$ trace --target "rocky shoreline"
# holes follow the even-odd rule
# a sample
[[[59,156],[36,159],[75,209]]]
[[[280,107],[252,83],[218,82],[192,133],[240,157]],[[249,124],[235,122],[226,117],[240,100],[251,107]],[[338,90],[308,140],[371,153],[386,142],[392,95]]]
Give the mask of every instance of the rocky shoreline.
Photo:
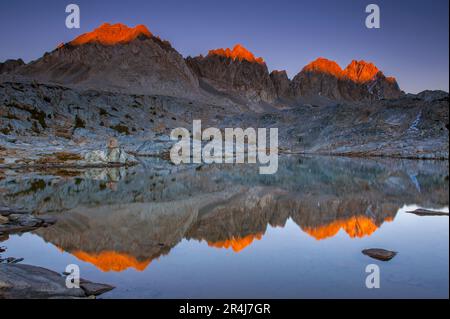
[[[7,247],[0,247],[0,299],[20,299],[29,298],[40,299],[93,298],[115,288],[109,285],[92,282],[81,278],[79,288],[68,288],[66,284],[66,279],[64,275],[45,268],[20,263],[25,259],[21,258],[11,257],[3,258],[2,255],[7,251]],[[51,217],[35,216],[30,212],[5,208],[0,208],[0,242],[8,239],[9,235],[16,234],[20,234],[51,226],[56,223],[56,219]]]
[[[191,128],[193,119],[201,119],[204,127],[216,127],[222,130],[227,127],[279,128],[279,153],[326,155],[357,157],[387,157],[409,159],[426,159],[449,160],[448,92],[430,91],[415,95],[405,95],[395,99],[360,102],[340,102],[323,98],[313,104],[301,100],[281,109],[274,106],[267,107],[265,111],[256,112],[248,110],[246,106],[213,104],[173,97],[137,95],[96,91],[78,91],[53,85],[4,82],[0,84],[0,124],[0,168],[47,167],[102,167],[137,164],[140,156],[161,156],[168,151],[173,143],[169,138],[171,130],[178,127]],[[107,146],[112,137],[121,147],[113,151]]]
[[[76,169],[99,168],[130,166],[136,165],[139,161],[133,155],[129,154],[120,148],[116,139],[111,138],[107,141],[107,145],[104,149],[96,150],[84,150],[80,148],[75,149],[73,148],[69,151],[60,150],[56,151],[43,147],[39,148],[37,152],[32,149],[16,147],[11,149],[0,146],[0,169],[14,169],[31,168],[42,169],[69,168]]]

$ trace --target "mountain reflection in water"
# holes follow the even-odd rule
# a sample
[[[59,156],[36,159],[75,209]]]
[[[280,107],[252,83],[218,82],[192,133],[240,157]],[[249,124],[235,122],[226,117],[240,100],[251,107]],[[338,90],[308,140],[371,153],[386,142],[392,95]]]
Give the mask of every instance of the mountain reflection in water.
[[[8,175],[0,181],[1,203],[7,206],[23,208],[56,216],[59,220],[54,226],[37,230],[35,234],[79,259],[92,264],[104,272],[118,272],[131,268],[142,272],[155,259],[167,254],[184,239],[206,242],[209,247],[229,250],[238,253],[263,237],[268,227],[283,227],[291,219],[304,232],[316,240],[325,240],[343,232],[353,239],[370,236],[385,223],[394,221],[398,210],[406,204],[415,204],[425,207],[448,207],[448,162],[393,160],[366,160],[335,158],[301,158],[294,156],[282,156],[278,173],[272,176],[259,175],[257,166],[239,165],[217,165],[194,167],[178,167],[159,161],[129,169],[92,170],[64,175],[59,173]]]

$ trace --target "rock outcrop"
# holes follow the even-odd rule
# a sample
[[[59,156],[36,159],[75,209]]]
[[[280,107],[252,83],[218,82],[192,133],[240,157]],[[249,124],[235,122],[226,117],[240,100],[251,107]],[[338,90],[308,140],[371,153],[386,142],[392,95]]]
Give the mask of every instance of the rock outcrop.
[[[47,299],[70,299],[87,298],[91,296],[96,296],[116,288],[110,285],[94,283],[83,280],[80,285],[80,288],[68,288],[66,285],[66,278],[60,274],[45,268],[30,265],[20,264],[0,264],[0,299],[24,299],[28,298]]]
[[[183,58],[168,42],[160,39],[152,34],[146,27],[141,25],[134,28],[130,28],[121,24],[103,24],[98,29],[80,36],[68,43],[62,44],[50,53],[20,69],[19,74],[43,82],[47,82],[83,88],[138,94],[158,94],[172,96],[192,96],[198,89],[198,80],[188,67]]]
[[[85,154],[84,158],[87,164],[122,164],[120,165],[128,164],[132,165],[137,163],[137,159],[133,155],[127,154],[124,150],[120,148],[116,139],[109,139],[108,146],[106,150],[96,150],[89,152]]]
[[[0,63],[0,74],[5,74],[13,72],[15,70],[21,66],[25,65],[24,61],[21,59],[9,59],[2,63]]]
[[[277,98],[276,90],[272,81],[267,67],[262,58],[257,58],[249,51],[241,45],[237,45],[232,49],[218,49],[209,51],[207,56],[188,57],[186,60],[188,64],[195,73],[205,84],[222,93],[231,94],[237,94],[253,102],[272,102]]]
[[[291,82],[287,75],[286,71],[281,71],[275,70],[270,73],[270,77],[274,86],[277,97],[281,99],[288,98],[292,98]]]
[[[367,100],[391,99],[400,97],[402,93],[394,77],[386,77],[374,64],[363,61],[358,61],[354,60],[343,70],[336,62],[323,58],[319,58],[304,67],[301,72],[294,77],[291,86],[294,97],[308,97],[320,95],[336,100],[358,101]]]
[[[425,90],[415,95],[409,94],[412,98],[421,100],[429,103],[438,102],[449,102],[449,93],[444,91],[438,90]]]

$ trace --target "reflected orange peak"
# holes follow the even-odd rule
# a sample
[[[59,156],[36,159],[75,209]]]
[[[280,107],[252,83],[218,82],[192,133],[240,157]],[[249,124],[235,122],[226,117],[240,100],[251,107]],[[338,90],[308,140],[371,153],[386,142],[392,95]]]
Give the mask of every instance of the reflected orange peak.
[[[264,62],[263,58],[259,57],[257,58],[249,51],[246,48],[239,44],[237,44],[232,50],[229,48],[223,49],[221,48],[217,49],[208,51],[208,55],[216,55],[221,56],[235,60],[237,60],[241,61],[245,60],[249,62],[263,64]]]
[[[139,271],[143,271],[150,264],[151,260],[147,260],[140,262],[134,257],[127,254],[119,253],[112,251],[104,251],[97,254],[90,253],[82,251],[77,251],[70,253],[77,258],[85,262],[91,263],[96,267],[102,271],[107,272],[112,271],[116,272],[120,272],[125,270],[129,268],[133,268]]]
[[[302,229],[311,236],[318,240],[321,240],[333,237],[342,229],[352,238],[361,238],[365,236],[370,236],[380,227],[376,225],[373,220],[367,217],[363,216],[355,216],[345,220],[338,220],[327,225],[316,227],[307,227]],[[388,218],[384,221],[392,221],[392,218]]]
[[[69,43],[72,45],[82,45],[88,43],[99,43],[105,45],[113,45],[121,43],[127,43],[132,41],[140,36],[144,36],[150,38],[154,35],[143,25],[137,25],[136,27],[132,28],[120,23],[114,24],[104,23],[98,28],[91,32],[84,33]]]
[[[233,251],[237,253],[241,251],[248,246],[256,239],[256,240],[260,240],[261,239],[263,234],[261,233],[257,233],[259,234],[253,234],[246,236],[242,238],[237,238],[233,237],[224,241],[212,242],[208,242],[208,245],[212,247],[219,248],[223,248],[227,249],[232,248]]]

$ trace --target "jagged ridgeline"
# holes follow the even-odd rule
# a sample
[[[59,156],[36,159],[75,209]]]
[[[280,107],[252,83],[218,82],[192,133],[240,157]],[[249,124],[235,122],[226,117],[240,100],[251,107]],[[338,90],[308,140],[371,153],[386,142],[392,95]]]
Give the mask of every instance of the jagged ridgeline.
[[[257,57],[240,44],[232,48],[210,50],[206,56],[189,57],[185,59],[169,43],[154,35],[143,25],[130,28],[122,24],[109,24],[105,23],[93,31],[81,35],[68,43],[60,44],[56,49],[37,60],[25,65],[21,60],[11,60],[0,65],[0,73],[11,73],[40,81],[89,89],[108,90],[137,94],[155,94],[190,97],[212,92],[238,95],[254,102],[273,102],[279,99],[292,99],[314,95],[321,95],[329,98],[350,100],[393,98],[400,96],[401,92],[394,78],[386,78],[375,65],[362,61],[353,61],[344,71],[334,62],[321,58],[308,65],[290,82],[284,71],[269,72],[263,58]]]
[[[168,135],[174,127],[190,127],[193,119],[201,119],[205,125],[219,127],[278,127],[280,131],[280,147],[295,151],[352,155],[386,155],[399,157],[448,158],[448,93],[440,91],[426,91],[417,95],[406,94],[400,90],[395,78],[387,76],[371,62],[353,60],[345,69],[329,59],[319,58],[301,69],[291,80],[285,71],[270,71],[265,61],[239,44],[231,48],[210,50],[206,55],[185,58],[168,42],[157,37],[144,26],[129,27],[122,24],[106,24],[59,46],[39,59],[26,64],[21,60],[9,60],[0,64],[0,133],[4,135],[45,135],[71,139],[78,134],[84,137],[132,136],[147,133]]]

